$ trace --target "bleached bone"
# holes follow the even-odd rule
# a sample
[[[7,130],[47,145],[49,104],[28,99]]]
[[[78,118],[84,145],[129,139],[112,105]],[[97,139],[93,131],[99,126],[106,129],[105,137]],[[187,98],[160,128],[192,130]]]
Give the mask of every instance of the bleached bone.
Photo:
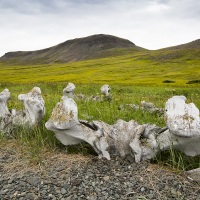
[[[166,120],[167,125],[172,133],[176,135],[188,137],[196,136],[200,136],[200,125],[199,110],[193,103],[185,104],[186,98],[185,96],[174,96],[167,101],[166,104],[165,108],[166,112],[165,114]]]
[[[160,150],[162,151],[172,149],[170,148],[179,150],[188,156],[193,156],[200,155],[200,136],[187,137],[183,136],[179,136],[172,133],[171,133],[169,129],[168,129],[157,137],[157,142],[158,140]]]
[[[26,110],[21,111],[17,111],[13,110],[12,112],[12,116],[13,120],[12,121],[13,125],[31,125],[29,126],[37,125],[42,119],[45,114],[45,104],[43,99],[41,95],[41,91],[39,87],[34,87],[29,93],[25,94],[20,94],[18,97],[19,100],[23,102],[25,109]]]
[[[9,110],[8,111],[7,101],[8,101],[10,97],[10,93],[8,89],[4,89],[0,94],[0,133],[1,131],[4,135],[4,133],[12,131],[10,129],[11,117],[10,119],[11,115],[11,114]]]
[[[164,109],[162,108],[157,108],[153,103],[144,101],[143,99],[141,102],[141,109],[145,110],[151,113],[155,113],[154,112],[162,114],[164,113]]]
[[[143,160],[148,159],[154,156],[158,145],[155,138],[156,131],[157,133],[160,128],[155,126],[146,124],[144,125],[140,125],[133,120],[126,122],[122,120],[118,120],[114,125],[110,125],[104,122],[100,121],[94,121],[90,123],[82,120],[78,120],[78,110],[77,106],[75,102],[72,98],[68,98],[67,96],[63,96],[62,101],[58,103],[53,110],[52,114],[50,118],[45,125],[48,130],[52,130],[55,134],[57,138],[62,144],[67,145],[77,144],[85,141],[91,145],[100,157],[104,157],[110,160],[110,154],[118,154],[121,156],[131,155],[135,158],[136,162]]]
[[[7,106],[7,102],[10,97],[10,93],[8,89],[4,89],[0,94],[0,118],[4,118],[6,115],[10,114],[10,113]]]
[[[193,156],[200,155],[200,128],[199,111],[197,107],[192,103],[188,104],[185,103],[187,97],[183,96],[174,96],[167,101],[165,107],[166,111],[165,116],[167,125],[169,129],[169,130],[164,132],[158,136],[157,140],[159,144],[161,150],[164,150],[172,148],[177,149],[189,156]]]
[[[100,88],[101,93],[104,95],[109,95],[111,90],[110,86],[106,84],[104,85]]]
[[[94,121],[90,123],[84,121],[78,120],[78,109],[76,104],[73,99],[63,96],[62,101],[57,104],[52,113],[51,117],[45,125],[50,130],[54,131],[58,139],[65,145],[77,144],[83,141],[88,142],[94,149],[100,157],[104,157],[110,160],[110,154],[117,154],[123,157],[124,156],[130,155],[135,158],[135,162],[139,162],[143,160],[147,160],[155,157],[158,151],[173,148],[177,149],[185,153],[186,155],[193,156],[200,154],[200,138],[198,126],[199,125],[198,110],[194,105],[187,107],[185,103],[185,98],[181,97],[174,97],[168,100],[166,104],[166,116],[168,127],[160,128],[155,125],[145,124],[141,125],[133,120],[127,122],[123,120],[118,120],[113,126],[101,121]],[[176,120],[172,121],[174,116],[181,119],[184,124],[181,124],[181,128],[177,128],[174,132],[174,123],[177,124]],[[189,125],[191,116],[196,119],[196,124],[197,130],[195,130],[195,134],[190,134],[194,127]],[[184,107],[184,112],[180,112],[180,108]],[[185,135],[186,129],[190,135]],[[182,134],[182,127],[185,127],[184,131]],[[172,110],[173,112],[175,115],[170,114]],[[180,115],[176,115],[177,112]],[[187,116],[187,118],[183,117]]]
[[[68,83],[67,87],[63,89],[63,95],[65,96],[69,96],[67,97],[73,98],[74,96],[75,85],[72,83]]]
[[[45,125],[48,130],[52,130],[55,134],[57,138],[62,144],[67,145],[77,144],[82,142],[85,141],[91,145],[100,157],[104,157],[110,160],[110,156],[107,150],[108,148],[107,138],[105,136],[103,131],[99,126],[94,124],[90,124],[86,122],[78,120],[78,111],[77,106],[74,100],[63,95],[61,103],[60,101],[53,110],[52,114],[50,118],[46,123]]]

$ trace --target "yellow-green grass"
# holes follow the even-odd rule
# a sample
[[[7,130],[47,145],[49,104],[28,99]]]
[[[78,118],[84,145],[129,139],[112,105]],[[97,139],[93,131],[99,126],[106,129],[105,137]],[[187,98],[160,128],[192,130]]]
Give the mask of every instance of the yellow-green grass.
[[[176,86],[187,86],[189,81],[199,80],[200,74],[200,51],[193,52],[183,51],[148,51],[125,55],[84,61],[69,63],[52,64],[32,65],[21,66],[19,65],[9,65],[4,63],[0,63],[0,71],[1,83],[21,83],[54,82],[71,82],[85,84],[115,84],[159,86],[165,85]],[[163,83],[167,80],[173,83]],[[198,87],[198,84],[193,85]]]

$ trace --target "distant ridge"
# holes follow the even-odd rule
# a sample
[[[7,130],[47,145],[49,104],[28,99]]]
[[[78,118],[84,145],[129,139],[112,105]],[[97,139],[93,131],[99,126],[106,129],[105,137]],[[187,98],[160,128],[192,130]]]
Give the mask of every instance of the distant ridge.
[[[19,63],[23,64],[40,63],[71,62],[90,59],[96,58],[100,58],[110,56],[116,56],[116,52],[111,50],[122,49],[121,52],[130,50],[139,51],[143,50],[143,48],[137,46],[129,40],[123,39],[115,36],[102,34],[97,34],[99,35],[94,35],[82,38],[78,38],[64,42],[52,47],[40,50],[32,51],[25,51],[9,52],[0,58],[0,61],[7,62]]]
[[[200,39],[196,39],[198,40],[194,40],[194,41],[179,45],[165,48],[165,49],[178,50],[183,50],[194,49],[198,49],[199,51],[200,47]]]

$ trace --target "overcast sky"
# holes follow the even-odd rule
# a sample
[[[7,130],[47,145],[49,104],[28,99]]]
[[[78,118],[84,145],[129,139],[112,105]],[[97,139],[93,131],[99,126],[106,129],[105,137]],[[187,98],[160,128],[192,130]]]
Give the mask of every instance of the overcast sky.
[[[157,49],[189,42],[196,39],[200,39],[200,0],[0,0],[0,56],[9,51],[28,50],[35,50],[49,47],[70,39],[78,38],[100,33],[113,35],[127,39],[139,46],[149,49]]]

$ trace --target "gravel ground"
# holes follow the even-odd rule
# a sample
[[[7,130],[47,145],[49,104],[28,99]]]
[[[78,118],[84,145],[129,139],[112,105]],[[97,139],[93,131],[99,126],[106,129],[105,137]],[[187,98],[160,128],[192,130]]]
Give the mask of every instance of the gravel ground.
[[[147,162],[143,162],[139,164],[134,163],[131,158],[126,158],[124,159],[116,157],[110,161],[104,160],[100,160],[94,156],[87,156],[71,154],[67,154],[63,152],[44,152],[43,159],[40,164],[31,164],[22,151],[15,145],[0,145],[0,199],[20,199],[18,200],[48,199],[57,200],[55,199],[67,200],[84,199],[93,200],[130,199],[134,200],[159,199],[175,199],[200,200],[200,184],[195,182],[184,174],[177,174],[168,168]]]

